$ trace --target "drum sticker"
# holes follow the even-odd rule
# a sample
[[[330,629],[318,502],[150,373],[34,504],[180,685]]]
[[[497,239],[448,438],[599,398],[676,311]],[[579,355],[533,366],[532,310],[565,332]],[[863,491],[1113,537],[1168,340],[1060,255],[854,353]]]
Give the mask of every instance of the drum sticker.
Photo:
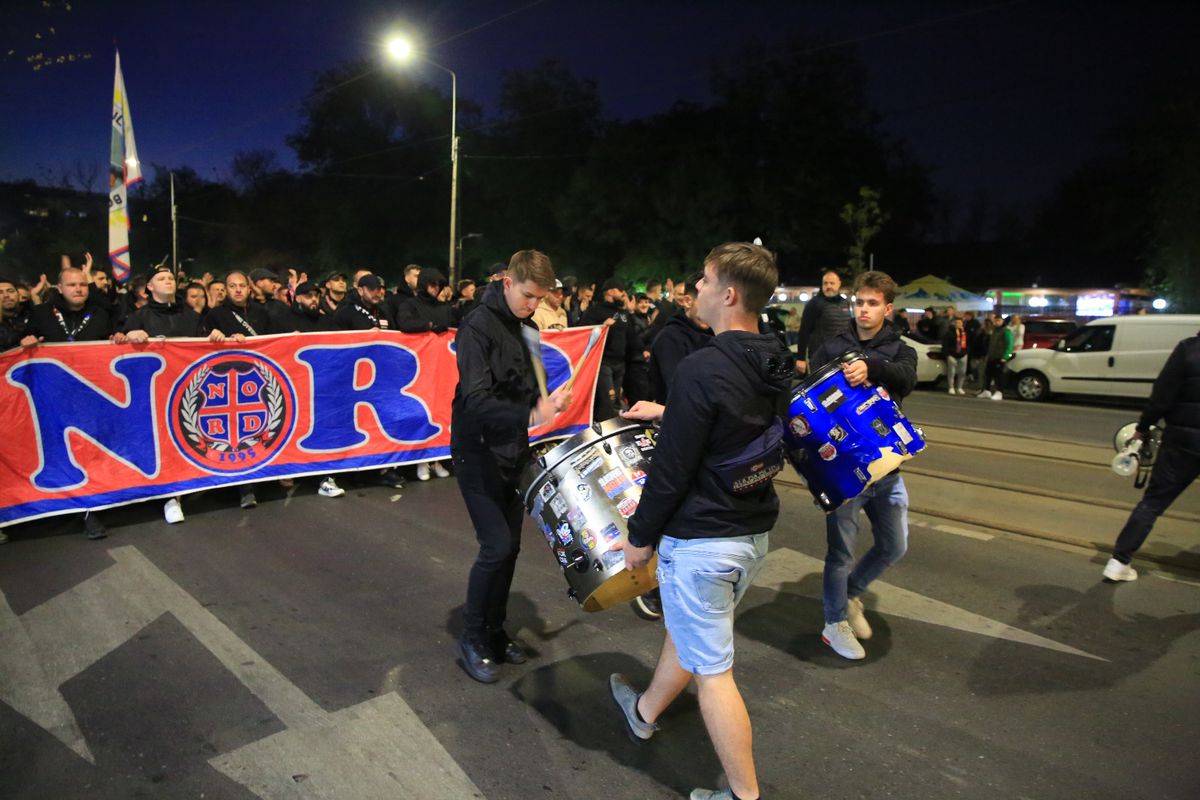
[[[576,492],[581,502],[586,502],[591,499],[592,493],[591,487],[586,483],[582,482],[576,485]]]
[[[864,484],[868,482],[868,477],[861,469],[856,467],[854,471],[855,476]]]
[[[632,469],[630,475],[633,481],[633,482],[639,486],[644,486],[647,477],[644,471],[637,469]]]
[[[861,415],[867,411],[873,405],[881,400],[881,397],[877,394],[875,394],[858,406],[855,410],[856,415]]]
[[[555,551],[556,556],[561,566],[565,568],[569,563],[566,551],[562,548],[556,548]]]
[[[538,522],[543,534],[547,541],[553,547],[555,543],[555,539],[553,531],[551,528],[543,519],[539,518]]]
[[[639,449],[633,445],[623,445],[618,450],[618,454],[622,462],[627,466],[632,466],[637,464],[642,460]]]
[[[890,400],[890,396],[887,390],[882,386],[877,386],[876,390],[879,396],[886,400]]]
[[[839,426],[834,425],[829,431],[828,435],[831,441],[836,443],[840,443],[845,440],[847,434],[845,430]]]
[[[644,452],[652,450],[655,448],[655,444],[647,435],[640,435],[635,438],[635,444],[640,451]]]
[[[585,528],[581,532],[580,536],[584,546],[590,550],[596,548],[597,541],[594,533],[589,529]]]
[[[811,434],[811,427],[806,417],[801,414],[793,418],[789,423],[792,434],[799,438],[804,438]]]
[[[817,409],[815,403],[806,394],[803,398],[804,405],[811,411],[815,412]]]
[[[847,399],[843,392],[836,385],[830,387],[819,395],[819,399],[822,406],[829,411],[834,411]]]
[[[573,541],[573,535],[569,523],[563,523],[557,528],[556,533],[557,538],[562,544],[567,545]]]
[[[632,485],[626,477],[622,468],[616,468],[604,474],[600,479],[601,486],[609,499],[614,499],[625,491],[631,489]]]
[[[566,515],[568,511],[568,507],[565,498],[560,494],[556,494],[550,499],[549,504],[554,514],[560,518]]]
[[[624,566],[624,555],[622,551],[618,550],[611,550],[601,554],[601,560],[606,569],[611,569]]]
[[[540,490],[540,497],[543,502],[547,502],[555,492],[555,487],[553,482],[547,481]]]
[[[600,468],[604,463],[603,458],[592,450],[585,452],[585,456],[578,459],[573,463],[573,467],[581,477],[585,477]]]
[[[835,446],[829,442],[820,447],[818,451],[821,458],[826,461],[831,461],[837,457],[837,450]]]
[[[881,419],[877,418],[872,420],[872,427],[878,435],[885,438],[889,436],[889,432],[885,423]]]
[[[539,518],[541,515],[544,507],[544,503],[540,495],[535,495],[531,511],[532,517]]]
[[[634,514],[638,506],[638,501],[632,498],[625,498],[619,502],[617,508],[618,512],[623,518],[628,519]]]
[[[567,513],[568,522],[575,530],[583,530],[586,526],[586,518],[581,509],[577,508],[573,508]]]
[[[899,449],[901,454],[906,456],[909,454],[908,449],[905,443],[902,441],[897,443]]]
[[[893,427],[893,429],[900,439],[902,443],[906,445],[912,442],[913,438],[904,425],[898,422]]]
[[[615,524],[610,523],[602,529],[601,534],[605,542],[609,544],[619,539],[621,535],[620,531]]]

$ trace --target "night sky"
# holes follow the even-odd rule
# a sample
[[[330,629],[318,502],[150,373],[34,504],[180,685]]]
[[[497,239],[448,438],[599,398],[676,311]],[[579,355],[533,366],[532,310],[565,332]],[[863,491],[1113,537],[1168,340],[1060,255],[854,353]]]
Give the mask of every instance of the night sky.
[[[796,32],[858,51],[869,72],[871,97],[887,131],[907,141],[918,159],[934,167],[937,192],[962,204],[981,191],[995,204],[1032,212],[1066,173],[1114,145],[1113,123],[1143,104],[1147,87],[1162,84],[1180,86],[1200,80],[1200,61],[1193,48],[1200,21],[1196,3],[1012,2],[984,3],[888,2],[585,2],[557,0],[538,2],[273,2],[73,1],[4,0],[6,26],[0,36],[0,95],[8,117],[0,129],[0,179],[34,178],[45,182],[78,162],[102,166],[107,160],[114,38],[118,39],[141,159],[146,164],[193,167],[204,177],[225,177],[234,152],[254,148],[274,149],[284,167],[297,166],[283,138],[300,126],[299,105],[319,71],[346,59],[376,56],[385,30],[403,25],[423,38],[433,58],[458,72],[460,93],[493,114],[502,70],[531,67],[549,58],[562,60],[578,75],[597,79],[606,113],[621,119],[651,115],[679,100],[706,101],[708,64],[729,58],[748,39],[770,44]],[[29,56],[91,55],[34,71]],[[426,80],[449,91],[447,75],[425,67]]]

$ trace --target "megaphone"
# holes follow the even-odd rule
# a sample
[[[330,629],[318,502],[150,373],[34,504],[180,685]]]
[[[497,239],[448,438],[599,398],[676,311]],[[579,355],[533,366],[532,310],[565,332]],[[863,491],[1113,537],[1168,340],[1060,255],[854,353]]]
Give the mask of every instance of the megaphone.
[[[1118,429],[1114,435],[1113,444],[1116,453],[1111,463],[1112,472],[1121,477],[1128,477],[1136,473],[1135,488],[1142,488],[1146,482],[1154,463],[1161,440],[1161,429],[1151,426],[1146,435],[1140,438],[1135,438],[1137,431],[1137,422],[1131,422]]]

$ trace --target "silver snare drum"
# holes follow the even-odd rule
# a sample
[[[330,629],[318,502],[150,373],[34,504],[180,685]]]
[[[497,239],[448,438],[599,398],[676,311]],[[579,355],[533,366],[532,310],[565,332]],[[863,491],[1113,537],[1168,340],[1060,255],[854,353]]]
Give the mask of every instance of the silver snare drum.
[[[627,521],[636,510],[654,449],[656,432],[643,424],[614,418],[589,427],[535,459],[525,474],[523,500],[526,509],[549,544],[569,586],[569,594],[577,600],[585,611],[597,611],[623,604],[655,587],[656,556],[646,567],[632,572],[625,570],[623,549],[627,538]]]

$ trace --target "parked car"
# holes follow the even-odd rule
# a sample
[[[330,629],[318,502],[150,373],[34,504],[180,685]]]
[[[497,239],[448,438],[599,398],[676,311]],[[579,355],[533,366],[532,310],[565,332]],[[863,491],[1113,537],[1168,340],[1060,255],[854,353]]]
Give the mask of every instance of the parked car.
[[[941,345],[928,343],[908,334],[901,334],[901,339],[915,350],[917,354],[917,384],[928,383],[935,383],[945,376],[945,362],[941,352]]]
[[[1073,332],[1080,325],[1077,321],[1067,318],[1033,317],[1022,318],[1025,329],[1023,349],[1043,348],[1052,348],[1056,342]]]
[[[1096,319],[1079,328],[1049,349],[1022,349],[1006,364],[1006,384],[1014,388],[1021,399],[1034,401],[1047,399],[1052,393],[1102,395],[1113,397],[1148,398],[1154,381],[1174,347],[1184,338],[1195,335],[1200,329],[1200,315],[1161,315],[1125,316]]]

